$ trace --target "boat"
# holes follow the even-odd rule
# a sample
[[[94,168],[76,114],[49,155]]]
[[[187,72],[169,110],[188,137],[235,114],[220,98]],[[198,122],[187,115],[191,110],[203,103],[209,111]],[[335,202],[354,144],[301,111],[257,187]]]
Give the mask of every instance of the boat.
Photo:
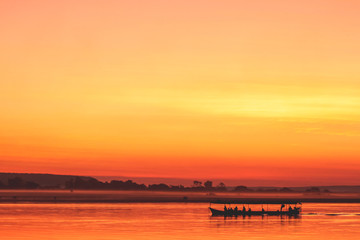
[[[267,200],[261,201],[263,200],[255,199],[257,200],[228,201],[224,201],[218,200],[210,203],[209,209],[213,216],[255,216],[293,216],[295,217],[301,215],[301,207],[298,207],[298,204],[301,205],[301,202],[295,201],[289,201]],[[261,211],[253,211],[250,207],[250,205],[256,205],[262,204]],[[211,204],[223,204],[224,206],[223,210],[212,208]],[[280,205],[279,210],[268,210],[268,205]],[[238,207],[238,205],[242,205],[241,211]],[[264,205],[267,205],[266,210],[264,209]],[[230,205],[235,205],[234,209]],[[245,207],[246,204],[248,208]]]

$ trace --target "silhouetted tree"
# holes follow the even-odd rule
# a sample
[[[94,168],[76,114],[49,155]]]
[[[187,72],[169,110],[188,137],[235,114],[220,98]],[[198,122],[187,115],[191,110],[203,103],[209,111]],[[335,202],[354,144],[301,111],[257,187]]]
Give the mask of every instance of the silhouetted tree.
[[[306,189],[306,192],[315,193],[319,193],[320,191],[321,190],[317,187],[313,187]]]
[[[207,189],[212,189],[213,185],[213,182],[208,180],[209,181],[207,181],[204,183],[204,187]]]
[[[248,187],[244,186],[237,186],[234,190],[234,191],[241,192],[247,192],[251,191]]]
[[[278,191],[283,192],[292,192],[294,191],[289,188],[285,187],[282,188]]]
[[[202,187],[202,182],[200,181],[195,181],[197,180],[193,181],[193,185],[195,188]]]
[[[170,188],[171,190],[178,191],[184,191],[185,189],[186,188],[182,185],[176,185],[178,186],[171,185]]]
[[[73,189],[103,189],[104,187],[104,183],[101,182],[94,178],[88,178],[76,177],[75,179],[71,179],[65,183],[65,187],[68,189],[72,190]]]
[[[149,191],[150,190],[161,191],[166,191],[170,190],[170,187],[168,185],[161,183],[159,184],[153,184],[148,186]]]
[[[215,188],[219,191],[227,191],[227,189],[224,183],[222,182],[220,182],[218,186]]]
[[[138,184],[132,181],[133,180],[122,181],[116,180],[112,180],[114,181],[111,181],[109,185],[108,185],[110,189],[123,190],[145,190],[146,188],[147,187],[143,184]]]

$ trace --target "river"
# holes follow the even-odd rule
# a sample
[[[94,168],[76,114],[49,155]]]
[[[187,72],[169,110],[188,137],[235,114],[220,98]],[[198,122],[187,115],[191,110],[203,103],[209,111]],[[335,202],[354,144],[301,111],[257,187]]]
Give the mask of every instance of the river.
[[[303,212],[300,218],[295,218],[272,216],[236,217],[238,218],[211,217],[208,208],[208,204],[198,203],[126,203],[107,204],[103,203],[83,204],[29,203],[27,204],[0,204],[0,239],[85,239],[89,240],[96,239],[106,240],[121,239],[230,239],[354,239],[360,239],[360,204],[350,204],[306,203],[302,204]]]

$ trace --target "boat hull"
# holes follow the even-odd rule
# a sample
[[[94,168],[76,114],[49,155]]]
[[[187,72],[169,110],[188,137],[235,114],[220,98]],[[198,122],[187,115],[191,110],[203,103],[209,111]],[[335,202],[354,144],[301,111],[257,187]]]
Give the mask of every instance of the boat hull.
[[[240,211],[226,211],[219,210],[209,207],[210,210],[212,214],[212,216],[265,216],[263,215],[272,216],[297,216],[301,213],[300,212],[299,210],[285,211],[244,211],[246,212]]]

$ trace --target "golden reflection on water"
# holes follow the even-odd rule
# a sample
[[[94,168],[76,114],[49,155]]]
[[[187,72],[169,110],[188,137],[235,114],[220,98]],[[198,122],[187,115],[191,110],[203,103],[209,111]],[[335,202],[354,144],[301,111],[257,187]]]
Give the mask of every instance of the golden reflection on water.
[[[121,204],[0,204],[0,227],[1,239],[113,239],[328,239],[359,239],[360,233],[360,204],[303,204],[303,216],[297,218],[266,216],[228,218],[220,217],[211,217],[207,208],[209,204],[175,203],[153,203],[139,204],[135,203]]]

